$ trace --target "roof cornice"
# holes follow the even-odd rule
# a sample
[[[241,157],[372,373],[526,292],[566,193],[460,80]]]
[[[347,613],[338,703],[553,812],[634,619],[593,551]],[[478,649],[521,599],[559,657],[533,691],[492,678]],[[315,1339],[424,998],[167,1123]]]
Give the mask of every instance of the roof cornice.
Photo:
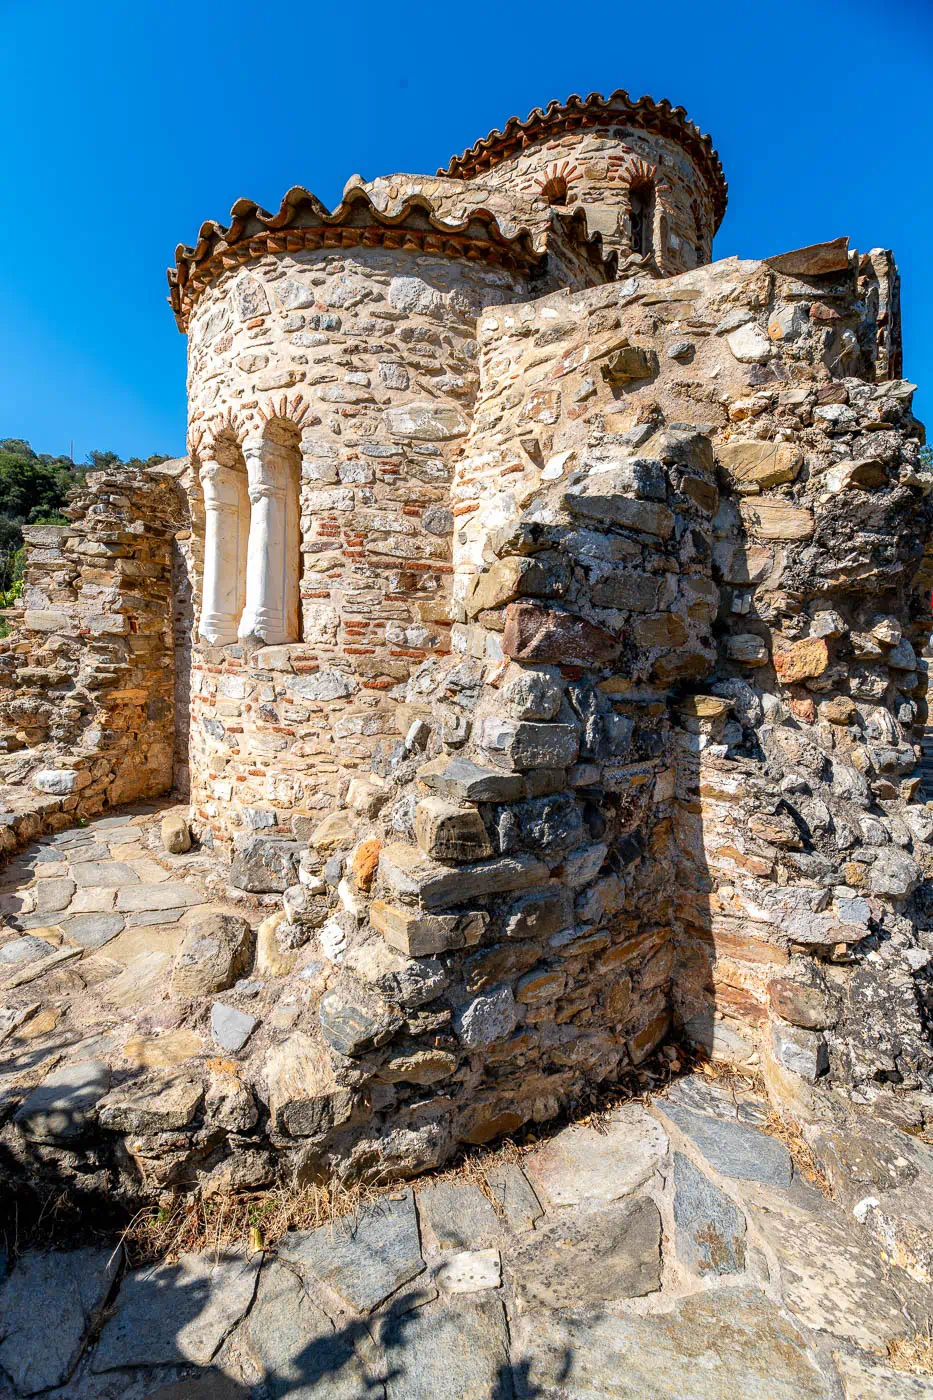
[[[501,130],[495,129],[460,155],[452,157],[447,167],[438,170],[438,175],[467,180],[478,176],[515,153],[533,144],[587,127],[597,129],[622,123],[668,137],[688,152],[708,182],[714,206],[717,230],[725,213],[728,191],[720,159],[709,137],[690,121],[683,107],[674,107],[666,98],[658,101],[646,96],[633,101],[625,90],[618,89],[607,97],[595,92],[584,98],[574,93],[563,102],[553,100],[544,108],[536,108],[523,120],[516,116],[510,117]]]

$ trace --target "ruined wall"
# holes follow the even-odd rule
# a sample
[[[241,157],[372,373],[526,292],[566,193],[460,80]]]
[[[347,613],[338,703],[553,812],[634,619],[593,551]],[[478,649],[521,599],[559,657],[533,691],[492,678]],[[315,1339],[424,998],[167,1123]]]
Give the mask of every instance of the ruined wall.
[[[875,1084],[928,1085],[930,1069],[929,841],[933,820],[919,799],[918,744],[927,716],[932,475],[919,460],[924,431],[909,412],[913,385],[883,377],[898,360],[895,272],[886,254],[848,255],[843,242],[759,263],[724,262],[662,283],[637,282],[549,302],[566,315],[561,400],[583,422],[613,428],[631,453],[654,458],[672,423],[700,430],[712,439],[722,495],[712,520],[711,570],[719,595],[717,662],[699,667],[671,699],[678,795],[673,856],[677,863],[675,1000],[681,1024],[714,1054],[761,1060],[779,1098],[817,1077],[872,1093]],[[591,365],[600,337],[582,332],[581,316],[615,300],[629,345],[629,382],[614,388]],[[484,542],[514,507],[493,493],[474,518],[490,525],[460,536],[465,559],[482,568]],[[547,427],[519,441],[547,472],[568,470]],[[553,417],[558,380],[545,370],[535,399],[541,415]],[[508,363],[495,368],[509,413]],[[609,578],[624,598],[628,585]]]
[[[280,1148],[314,1170],[411,1171],[443,1161],[459,1142],[482,1142],[531,1120],[543,1121],[651,1052],[668,1031],[674,963],[672,825],[675,775],[666,697],[675,679],[703,674],[715,660],[711,629],[718,594],[710,579],[711,517],[719,503],[709,442],[697,432],[673,430],[656,438],[656,456],[636,459],[599,412],[582,421],[579,391],[588,376],[599,382],[582,400],[614,405],[637,364],[619,327],[620,288],[608,287],[585,296],[564,319],[565,298],[486,311],[480,320],[480,390],[472,429],[457,465],[451,499],[456,518],[452,656],[428,660],[411,676],[396,712],[396,734],[381,741],[368,774],[352,781],[345,806],[313,830],[280,915],[264,932],[280,960],[311,968],[292,1040],[267,1055],[262,1076]],[[282,849],[263,841],[265,870],[282,869]],[[566,352],[587,336],[587,356]]]
[[[428,662],[408,681],[396,728],[348,795],[348,806],[314,831],[273,936],[283,956],[307,943],[319,971],[292,1055],[272,1054],[264,1081],[287,1147],[294,1149],[294,1084],[316,1082],[320,1111],[299,1150],[306,1161],[399,1171],[443,1160],[455,1141],[480,1141],[552,1113],[650,1051],[674,1021],[710,1053],[760,1064],[776,1101],[798,1113],[807,1082],[820,1077],[860,1095],[879,1083],[929,1083],[927,884],[933,817],[918,803],[912,725],[925,719],[923,668],[902,629],[926,644],[930,475],[919,468],[920,435],[903,381],[874,381],[883,354],[870,266],[837,248],[803,257],[800,272],[733,260],[662,284],[647,279],[490,311],[480,319],[481,383],[473,425],[454,478],[453,658]]]
[[[271,256],[206,291],[191,322],[189,387],[196,470],[214,453],[217,439],[234,451],[278,422],[295,425],[295,452],[300,455],[300,636],[293,644],[260,649],[196,644],[192,680],[192,797],[199,820],[224,842],[275,826],[306,836],[309,823],[334,805],[352,773],[368,766],[376,742],[395,726],[390,692],[427,656],[449,650],[450,531],[449,482],[469,421],[476,385],[475,317],[484,305],[513,299],[523,282],[510,272],[432,256],[364,250]]]
[[[0,844],[7,851],[43,830],[60,828],[110,805],[167,792],[172,786],[174,739],[174,651],[172,617],[172,540],[185,512],[170,477],[158,472],[92,472],[67,509],[69,525],[26,527],[27,559],[22,613],[12,615],[13,634],[0,642],[0,724],[2,728],[3,823]]]

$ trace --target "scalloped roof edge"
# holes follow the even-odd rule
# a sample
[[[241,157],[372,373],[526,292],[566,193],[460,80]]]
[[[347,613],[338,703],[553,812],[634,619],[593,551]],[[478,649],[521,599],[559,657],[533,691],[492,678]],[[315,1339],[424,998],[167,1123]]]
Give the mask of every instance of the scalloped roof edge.
[[[359,235],[374,229],[405,231],[415,248],[426,239],[484,246],[490,261],[531,269],[541,266],[546,256],[546,235],[521,227],[511,237],[503,232],[497,214],[485,208],[473,210],[459,224],[440,218],[431,200],[422,194],[412,194],[392,216],[379,210],[365,189],[351,186],[333,212],[301,185],[288,190],[274,214],[245,197],[235,200],[230,212],[230,225],[207,221],[201,225],[195,246],[180,244],[176,246],[175,266],[168,269],[169,299],[181,330],[185,330],[192,289],[206,276],[208,280],[266,253],[319,245],[316,236],[341,235],[334,247],[365,241]],[[615,270],[614,254],[604,255],[600,233],[589,234],[583,210],[559,217],[573,240],[583,244],[592,260],[601,264],[609,281]]]
[[[716,211],[716,229],[722,221],[728,200],[728,187],[719,156],[710,137],[689,120],[683,106],[674,107],[668,99],[655,100],[647,95],[633,101],[626,90],[619,88],[606,97],[595,91],[584,98],[573,93],[564,101],[552,100],[546,106],[533,109],[525,119],[512,115],[501,129],[494,129],[458,156],[452,156],[447,167],[438,169],[437,175],[461,179],[469,179],[505,159],[511,152],[501,149],[519,140],[525,145],[547,134],[548,129],[567,119],[578,119],[582,125],[588,117],[607,116],[614,112],[635,119],[635,123],[664,135],[672,135],[691,153],[710,182]]]

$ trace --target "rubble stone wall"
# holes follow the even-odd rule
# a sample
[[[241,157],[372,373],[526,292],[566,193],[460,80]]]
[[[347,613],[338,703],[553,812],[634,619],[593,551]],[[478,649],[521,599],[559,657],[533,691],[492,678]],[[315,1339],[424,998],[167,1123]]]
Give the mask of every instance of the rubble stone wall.
[[[925,889],[933,817],[917,800],[915,725],[925,719],[925,679],[915,650],[929,646],[929,475],[920,462],[921,429],[909,412],[911,385],[875,378],[881,354],[871,263],[837,247],[795,271],[733,260],[662,282],[648,278],[486,311],[480,319],[480,394],[450,495],[455,515],[452,656],[427,661],[408,681],[395,726],[339,811],[313,831],[272,936],[280,951],[312,946],[315,971],[297,1060],[275,1051],[266,1064],[266,1091],[287,1145],[300,1118],[288,1098],[298,1077],[323,1086],[298,1156],[306,1163],[404,1171],[443,1160],[457,1141],[476,1142],[548,1116],[651,1051],[672,1023],[712,1054],[761,1064],[777,1103],[794,1107],[819,1078],[863,1096],[886,1084],[930,1085]]]
[[[608,456],[668,460],[674,440],[693,432],[712,444],[720,498],[693,484],[712,512],[704,543],[692,527],[695,548],[710,548],[711,593],[699,598],[697,579],[680,579],[692,598],[686,611],[669,585],[650,600],[663,618],[600,617],[623,642],[620,668],[630,685],[645,679],[628,641],[663,623],[682,671],[667,677],[663,651],[652,678],[677,682],[668,695],[678,799],[670,857],[676,874],[674,1010],[689,1035],[715,1054],[762,1062],[779,1099],[826,1075],[869,1096],[878,1085],[929,1086],[931,1065],[929,894],[931,816],[920,799],[917,757],[928,710],[931,477],[921,460],[923,430],[909,411],[913,385],[885,376],[897,357],[895,272],[882,252],[858,257],[832,245],[762,263],[725,262],[661,282],[637,280],[487,317],[490,370],[502,408],[474,421],[488,425],[485,489],[462,488],[475,503],[456,544],[455,615],[470,615],[503,570],[490,560],[503,538],[542,538],[535,481],[578,469],[573,435],[610,429]],[[499,326],[508,324],[534,377],[538,428],[516,433],[516,358]],[[708,656],[676,625],[697,607],[704,622],[715,612],[716,655]],[[631,604],[640,589],[615,563],[603,586]],[[555,367],[538,364],[541,315],[563,352]],[[468,619],[467,648],[496,655],[496,642]],[[491,488],[514,461],[516,494]]]
[[[174,756],[173,538],[185,512],[171,477],[159,472],[92,472],[68,508],[70,524],[26,527],[27,560],[23,612],[14,619],[13,635],[0,642],[0,720],[2,727],[4,798],[0,849],[9,851],[46,829],[59,829],[111,805],[165,793],[172,787]]]
[[[657,433],[654,456],[635,457],[605,415],[644,366],[619,325],[626,292],[616,287],[486,311],[480,319],[480,387],[473,424],[457,466],[451,498],[456,520],[452,655],[424,661],[397,697],[396,736],[383,738],[368,774],[352,781],[345,806],[312,831],[280,915],[264,932],[282,959],[313,957],[299,1037],[266,1057],[264,1087],[283,1150],[316,1171],[349,1162],[358,1170],[408,1171],[443,1161],[461,1142],[482,1142],[531,1120],[543,1121],[652,1051],[669,1029],[674,962],[674,752],[666,702],[672,683],[705,674],[716,658],[711,629],[719,594],[711,579],[712,519],[719,503],[709,440],[690,428]],[[288,856],[282,845],[259,838],[237,872],[252,888],[270,887]],[[312,1113],[292,1101],[299,1083],[318,1086]]]

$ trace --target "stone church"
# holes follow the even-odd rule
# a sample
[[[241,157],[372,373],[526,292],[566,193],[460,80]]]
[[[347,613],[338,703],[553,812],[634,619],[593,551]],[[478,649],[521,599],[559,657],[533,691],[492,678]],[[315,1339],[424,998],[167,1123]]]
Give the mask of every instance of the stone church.
[[[717,152],[681,108],[620,92],[552,103],[491,133],[433,175],[352,176],[335,211],[295,186],[272,214],[244,198],[176,250],[170,304],[188,344],[188,456],[151,470],[92,473],[62,526],[29,527],[26,597],[0,650],[0,847],[8,851],[116,805],[170,795],[189,804],[189,829],[245,908],[265,915],[264,949],[305,1000],[290,1035],[255,1037],[244,1061],[282,1159],[402,1173],[441,1163],[457,1149],[547,1119],[678,1038],[722,1059],[758,1064],[775,1102],[798,1104],[826,1076],[858,1096],[931,1088],[932,823],[916,766],[927,713],[933,480],[901,367],[898,274],[888,251],[855,252],[844,237],[758,260],[712,258],[728,192]]]

